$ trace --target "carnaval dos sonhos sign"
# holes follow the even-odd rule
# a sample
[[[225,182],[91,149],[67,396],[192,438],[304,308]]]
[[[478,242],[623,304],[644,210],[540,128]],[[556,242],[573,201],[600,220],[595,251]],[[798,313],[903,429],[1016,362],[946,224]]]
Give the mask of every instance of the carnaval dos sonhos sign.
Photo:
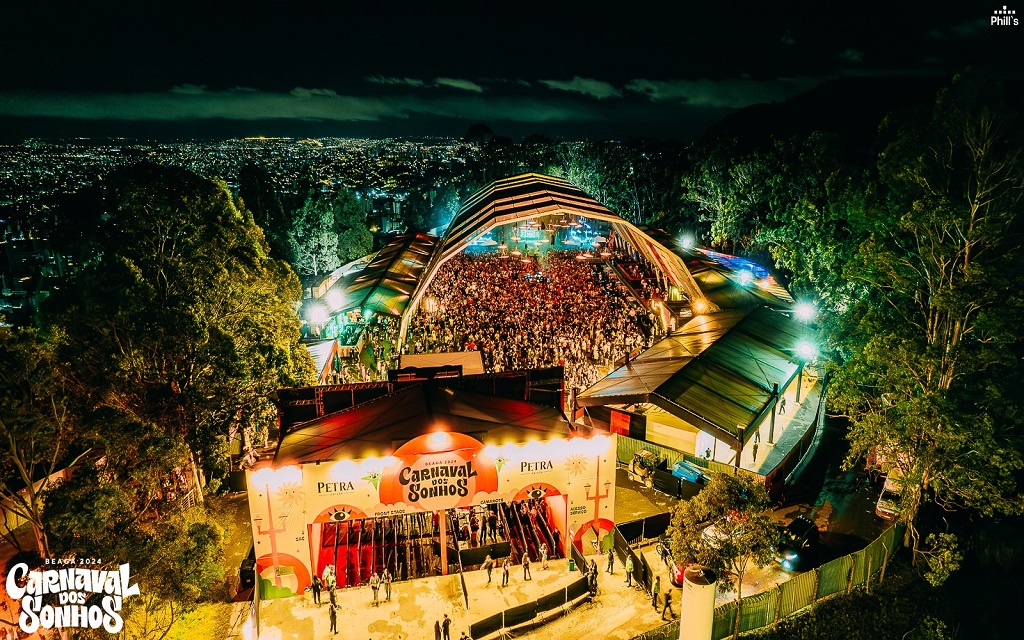
[[[415,510],[431,511],[471,505],[477,493],[491,493],[497,490],[497,473],[494,461],[483,455],[484,444],[462,433],[435,432],[410,441],[394,452],[395,464],[384,470],[380,484],[380,503],[387,505],[403,504]]]

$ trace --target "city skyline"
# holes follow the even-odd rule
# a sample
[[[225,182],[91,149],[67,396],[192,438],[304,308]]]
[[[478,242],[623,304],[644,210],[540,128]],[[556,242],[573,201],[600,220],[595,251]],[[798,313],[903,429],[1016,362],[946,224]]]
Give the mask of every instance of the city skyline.
[[[875,2],[849,9],[800,2],[786,10],[756,5],[666,7],[560,3],[557,7],[521,3],[484,6],[469,2],[356,6],[304,3],[284,9],[250,3],[207,8],[185,2],[169,7],[112,2],[98,8],[71,4],[54,14],[54,6],[22,5],[12,8],[0,51],[10,64],[0,85],[0,138],[10,141],[29,137],[118,136],[184,139],[256,135],[388,137],[463,134],[471,123],[485,123],[498,133],[515,137],[537,133],[566,138],[622,138],[635,136],[692,139],[730,113],[752,105],[781,102],[834,80],[881,77],[942,78],[967,68],[998,77],[1017,79],[1022,27],[991,24],[994,6],[945,2],[894,6]]]

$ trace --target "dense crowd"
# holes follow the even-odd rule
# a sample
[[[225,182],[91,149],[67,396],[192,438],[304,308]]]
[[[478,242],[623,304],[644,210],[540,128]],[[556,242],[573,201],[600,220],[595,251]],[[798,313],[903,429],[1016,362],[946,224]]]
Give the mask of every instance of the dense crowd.
[[[586,389],[601,377],[600,367],[608,367],[633,349],[650,345],[653,329],[652,319],[616,279],[606,277],[601,264],[576,259],[578,252],[550,251],[526,264],[514,258],[501,258],[496,254],[472,255],[463,253],[453,258],[439,269],[425,296],[432,304],[421,304],[411,322],[405,349],[411,353],[480,350],[486,371],[493,372],[564,365],[566,388]]]

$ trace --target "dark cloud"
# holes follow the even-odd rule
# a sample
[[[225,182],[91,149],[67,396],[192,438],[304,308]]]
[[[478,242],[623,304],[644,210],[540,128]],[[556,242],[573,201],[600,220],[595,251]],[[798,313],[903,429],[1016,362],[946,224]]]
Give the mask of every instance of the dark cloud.
[[[864,52],[854,48],[847,48],[838,55],[840,59],[846,62],[858,64],[862,63],[864,60]]]
[[[590,78],[584,78],[577,76],[568,81],[550,80],[539,80],[539,83],[549,88],[558,90],[578,93],[592,97],[600,100],[608,98],[620,98],[623,94],[622,90],[607,82]]]
[[[166,92],[129,94],[115,93],[94,93],[69,96],[44,92],[0,92],[0,116],[43,117],[89,120],[163,121],[205,119],[248,120],[293,119],[350,122],[408,118],[412,115],[436,116],[482,120],[494,119],[522,122],[598,121],[606,118],[599,110],[569,101],[554,101],[525,96],[507,96],[488,98],[470,90],[468,94],[428,97],[416,94],[405,94],[385,97],[342,95],[331,89],[297,87],[287,92],[245,91],[212,91],[196,87],[184,91],[177,87]]]
[[[643,79],[634,79],[626,85],[626,89],[645,96],[655,102],[676,102],[696,106],[736,109],[754,104],[785,100],[820,83],[822,78],[796,78],[769,80],[755,80],[744,78],[713,80],[708,79],[663,81]]]
[[[477,93],[482,93],[484,90],[482,86],[470,80],[464,79],[444,77],[437,77],[433,82],[435,86],[455,88],[455,89]]]

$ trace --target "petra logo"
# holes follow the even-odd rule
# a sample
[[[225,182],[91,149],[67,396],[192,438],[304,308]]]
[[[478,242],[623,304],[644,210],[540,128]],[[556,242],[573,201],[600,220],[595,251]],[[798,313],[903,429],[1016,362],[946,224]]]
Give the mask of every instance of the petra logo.
[[[990,26],[1018,26],[1018,21],[1015,10],[1009,10],[1005,4],[1002,8],[994,11],[990,19]]]

